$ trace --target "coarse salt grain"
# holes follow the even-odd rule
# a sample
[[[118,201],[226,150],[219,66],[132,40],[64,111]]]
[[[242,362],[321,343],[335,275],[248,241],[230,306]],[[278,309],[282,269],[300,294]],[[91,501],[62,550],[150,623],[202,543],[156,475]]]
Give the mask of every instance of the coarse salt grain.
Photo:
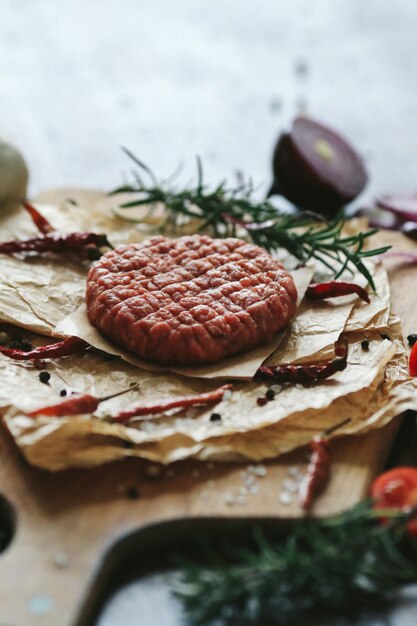
[[[258,477],[265,477],[267,474],[267,469],[266,467],[262,465],[258,465],[253,468],[253,474],[257,476]]]
[[[301,478],[302,474],[302,473],[299,467],[295,466],[293,466],[288,468],[288,472],[289,476],[290,476],[297,479]]]
[[[224,392],[223,397],[223,399],[224,401],[229,400],[232,396],[232,391],[229,389],[228,389]]]
[[[284,505],[288,505],[291,504],[292,498],[291,494],[290,494],[287,492],[284,491],[280,493],[278,498],[279,498],[280,503]]]
[[[233,495],[229,492],[225,492],[223,495],[223,500],[225,504],[229,506],[235,503],[235,499]]]
[[[285,479],[283,482],[283,490],[290,493],[295,493],[297,492],[299,487],[297,483],[293,480],[289,479]]]
[[[256,477],[252,475],[248,475],[245,479],[244,482],[246,486],[250,486],[256,483]]]

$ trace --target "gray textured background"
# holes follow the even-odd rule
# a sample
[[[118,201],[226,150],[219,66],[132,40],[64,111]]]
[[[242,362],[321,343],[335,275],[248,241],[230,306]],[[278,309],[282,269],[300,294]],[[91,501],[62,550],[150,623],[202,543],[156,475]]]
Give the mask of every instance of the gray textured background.
[[[240,169],[253,176],[256,182],[268,184],[270,154],[277,134],[300,108],[342,129],[366,156],[373,176],[372,189],[413,187],[415,171],[412,161],[417,153],[416,85],[417,81],[417,5],[409,0],[369,0],[362,2],[355,0],[221,0],[73,0],[66,3],[52,0],[0,0],[0,130],[14,139],[28,157],[32,174],[32,192],[51,186],[78,185],[108,189],[118,184],[129,165],[118,149],[124,143],[163,176],[171,172],[180,160],[185,160],[187,175],[193,171],[195,154],[200,154],[205,162],[208,179],[213,182]]]
[[[342,130],[365,156],[373,179],[365,195],[369,198],[376,192],[417,189],[417,4],[409,0],[366,0],[222,0],[72,0],[64,3],[57,0],[0,0],[0,134],[6,134],[22,149],[30,165],[32,194],[48,187],[72,185],[110,189],[120,183],[130,167],[118,147],[125,144],[164,177],[183,159],[186,179],[194,173],[194,156],[202,155],[208,180],[213,182],[242,170],[265,188],[269,182],[270,155],[277,135],[298,111],[306,111]],[[178,626],[180,619],[163,580],[157,574],[129,585],[112,599],[99,620],[99,626],[134,625]],[[366,617],[363,624],[406,626],[416,623],[414,601],[381,618]]]

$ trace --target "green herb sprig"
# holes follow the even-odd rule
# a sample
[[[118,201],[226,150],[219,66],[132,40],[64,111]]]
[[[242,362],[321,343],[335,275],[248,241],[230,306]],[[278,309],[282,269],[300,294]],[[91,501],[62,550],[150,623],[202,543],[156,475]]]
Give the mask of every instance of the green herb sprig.
[[[171,179],[159,182],[153,172],[128,150],[123,149],[150,181],[146,183],[137,170],[134,174],[135,182],[116,189],[110,193],[131,193],[135,196],[133,200],[120,204],[121,209],[146,205],[150,214],[162,204],[167,216],[160,230],[175,229],[186,218],[198,221],[197,232],[209,232],[216,237],[236,236],[238,228],[243,229],[253,242],[269,251],[284,248],[303,264],[313,258],[323,263],[337,278],[347,269],[351,271],[355,268],[366,277],[372,288],[376,288],[371,275],[363,260],[386,252],[390,246],[366,249],[366,241],[379,230],[372,229],[349,236],[343,234],[345,219],[343,210],[331,222],[325,222],[321,216],[311,212],[303,212],[296,214],[281,213],[269,200],[258,202],[253,199],[254,188],[252,182],[241,181],[235,188],[230,188],[224,180],[211,190],[204,182],[202,163],[197,158],[197,181],[194,186],[178,189],[174,187]]]
[[[402,515],[384,526],[378,524],[370,503],[366,502],[335,518],[298,523],[286,538],[272,543],[268,542],[260,531],[256,533],[257,548],[251,549],[229,545],[220,552],[211,550],[211,562],[206,566],[188,562],[182,563],[182,577],[174,587],[174,593],[182,602],[190,624],[200,626],[214,623],[248,625],[266,624],[273,626],[308,623],[308,612],[314,608],[345,612],[365,602],[387,600],[400,586],[417,579],[417,562],[412,560],[409,546],[407,557],[401,547],[407,516]]]

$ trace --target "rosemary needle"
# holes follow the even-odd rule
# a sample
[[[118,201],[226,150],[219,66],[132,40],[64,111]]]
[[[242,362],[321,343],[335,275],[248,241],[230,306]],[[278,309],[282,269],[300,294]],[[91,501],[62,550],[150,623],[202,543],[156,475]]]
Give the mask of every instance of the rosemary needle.
[[[230,188],[224,180],[211,189],[204,182],[202,162],[197,157],[197,183],[177,190],[171,179],[159,181],[151,170],[129,151],[123,149],[139,170],[134,175],[134,184],[120,187],[112,191],[111,195],[122,192],[132,194],[133,199],[120,205],[120,209],[146,205],[150,215],[157,206],[164,206],[166,217],[162,230],[175,229],[184,218],[199,221],[198,232],[209,232],[216,237],[236,236],[237,228],[244,229],[252,242],[271,252],[281,248],[285,249],[302,263],[314,258],[324,264],[337,278],[346,270],[351,272],[355,269],[364,275],[374,290],[375,286],[371,275],[364,262],[366,258],[383,254],[390,246],[368,249],[365,245],[370,237],[376,233],[378,229],[371,229],[348,236],[343,233],[345,218],[343,211],[328,223],[322,217],[309,211],[295,214],[280,213],[269,200],[258,202],[253,199],[254,188],[252,182],[241,181],[236,188]],[[144,176],[149,182],[145,183]]]

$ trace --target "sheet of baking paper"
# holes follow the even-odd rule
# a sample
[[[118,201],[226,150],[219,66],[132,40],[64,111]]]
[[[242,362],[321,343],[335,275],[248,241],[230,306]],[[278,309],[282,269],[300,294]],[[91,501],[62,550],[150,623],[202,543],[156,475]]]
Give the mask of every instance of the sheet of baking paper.
[[[213,379],[218,378],[232,378],[245,380],[252,379],[259,367],[265,360],[279,345],[285,335],[285,331],[278,333],[268,344],[224,360],[218,363],[202,366],[189,367],[181,366],[162,366],[138,359],[106,338],[94,327],[90,324],[84,304],[75,313],[71,314],[60,322],[55,329],[55,334],[66,336],[74,335],[85,340],[94,347],[110,354],[116,355],[144,370],[155,371],[167,371],[189,377]],[[292,275],[297,288],[299,305],[311,280],[314,268],[306,267],[293,271]]]
[[[390,296],[391,298],[388,276],[385,269],[381,263],[366,263],[373,277],[375,285],[375,291],[368,290],[371,300],[370,305],[360,300],[357,301],[345,326],[345,332],[370,329],[370,330],[383,329],[387,327],[391,309]]]
[[[372,291],[363,275],[359,273],[345,277],[349,281],[367,288],[371,300],[369,304],[362,301],[358,296],[354,295],[320,301],[316,301],[304,299],[288,334],[275,353],[268,358],[266,364],[273,365],[288,363],[296,364],[329,359],[334,355],[334,345],[342,331],[346,331],[370,328],[381,328],[387,326],[390,305],[390,295],[388,277],[382,266],[368,261],[367,266],[374,278],[376,285],[376,292]]]
[[[34,257],[27,256],[23,257],[0,255],[0,322],[12,323],[41,334],[52,335],[56,324],[64,317],[78,308],[84,300],[85,280],[89,265],[76,260],[72,261],[65,255]],[[94,204],[87,210],[85,206],[74,206],[69,202],[63,202],[59,207],[47,206],[38,206],[42,213],[59,230],[63,232],[90,230],[97,232],[111,232],[110,239],[114,246],[120,243],[141,241],[148,235],[133,225],[113,216],[108,199],[100,193],[101,202]],[[40,236],[26,211],[19,206],[11,205],[9,209],[1,212],[0,221],[0,236],[2,241]],[[113,206],[116,201],[112,199]]]
[[[332,378],[307,388],[299,386],[284,386],[274,401],[263,407],[257,407],[256,398],[265,393],[265,387],[247,383],[238,383],[231,397],[215,407],[222,416],[221,422],[210,422],[211,408],[205,408],[119,425],[106,421],[107,416],[124,407],[215,388],[216,384],[212,382],[141,371],[121,360],[105,361],[99,353],[88,353],[82,357],[70,357],[50,364],[51,388],[39,383],[37,370],[29,365],[0,358],[1,376],[5,383],[0,390],[0,405],[3,409],[7,426],[24,454],[31,463],[53,471],[74,466],[91,466],[126,456],[137,456],[167,463],[192,456],[202,459],[268,458],[300,446],[311,439],[311,433],[319,432],[347,414],[354,420],[338,433],[359,432],[381,426],[404,409],[417,408],[416,382],[408,377],[404,349],[400,341],[382,340],[378,332],[371,336],[369,353],[360,348],[361,335],[355,334],[350,341],[349,367]],[[24,411],[58,401],[60,388],[103,395],[125,388],[139,379],[140,389],[100,405],[95,417],[79,416],[57,419],[44,417],[33,420],[23,415]],[[391,326],[388,331],[394,337],[398,327]],[[23,387],[28,391],[24,396],[19,392]]]
[[[21,258],[0,255],[0,321],[12,323],[45,335],[54,335],[56,325],[65,317],[75,312],[84,301],[85,281],[87,266],[61,257]],[[110,239],[114,245],[124,242],[137,242],[152,234],[148,225],[132,224],[115,216],[115,208],[123,198],[106,196],[103,192],[71,189],[45,193],[43,199],[57,202],[56,206],[41,204],[40,209],[53,225],[64,232],[82,230],[111,233]],[[314,325],[310,326],[310,312],[306,304],[294,322],[298,327],[288,340],[285,349],[276,354],[272,362],[299,362],[329,358],[333,351],[333,346],[345,323],[350,304],[359,300],[349,297],[313,305],[311,310],[314,314]],[[269,346],[248,353],[244,371],[240,355],[223,363],[199,368],[199,375],[209,378],[231,377],[244,379],[252,376],[261,361],[279,346],[282,338],[280,333]],[[38,234],[28,214],[20,207],[13,206],[9,211],[2,212],[0,226],[2,239],[31,237]],[[386,312],[386,303],[373,299],[369,309],[361,307],[362,315],[368,315],[371,327],[373,319],[377,320],[379,312],[376,305],[380,304]],[[96,334],[95,341],[90,336],[90,342],[114,353],[122,353],[119,349]],[[303,293],[309,275],[296,272],[299,294]],[[185,375],[195,375],[195,368],[178,368],[172,371]],[[85,332],[90,334],[85,315],[80,314],[80,322]],[[310,340],[294,342],[294,336],[298,337],[310,333]],[[136,361],[137,366],[152,368],[152,364]],[[359,319],[351,324],[352,328],[360,326],[363,320]],[[364,278],[359,276],[354,279],[359,282]],[[124,357],[134,360],[131,356],[124,353]],[[79,319],[76,314],[71,324]]]

